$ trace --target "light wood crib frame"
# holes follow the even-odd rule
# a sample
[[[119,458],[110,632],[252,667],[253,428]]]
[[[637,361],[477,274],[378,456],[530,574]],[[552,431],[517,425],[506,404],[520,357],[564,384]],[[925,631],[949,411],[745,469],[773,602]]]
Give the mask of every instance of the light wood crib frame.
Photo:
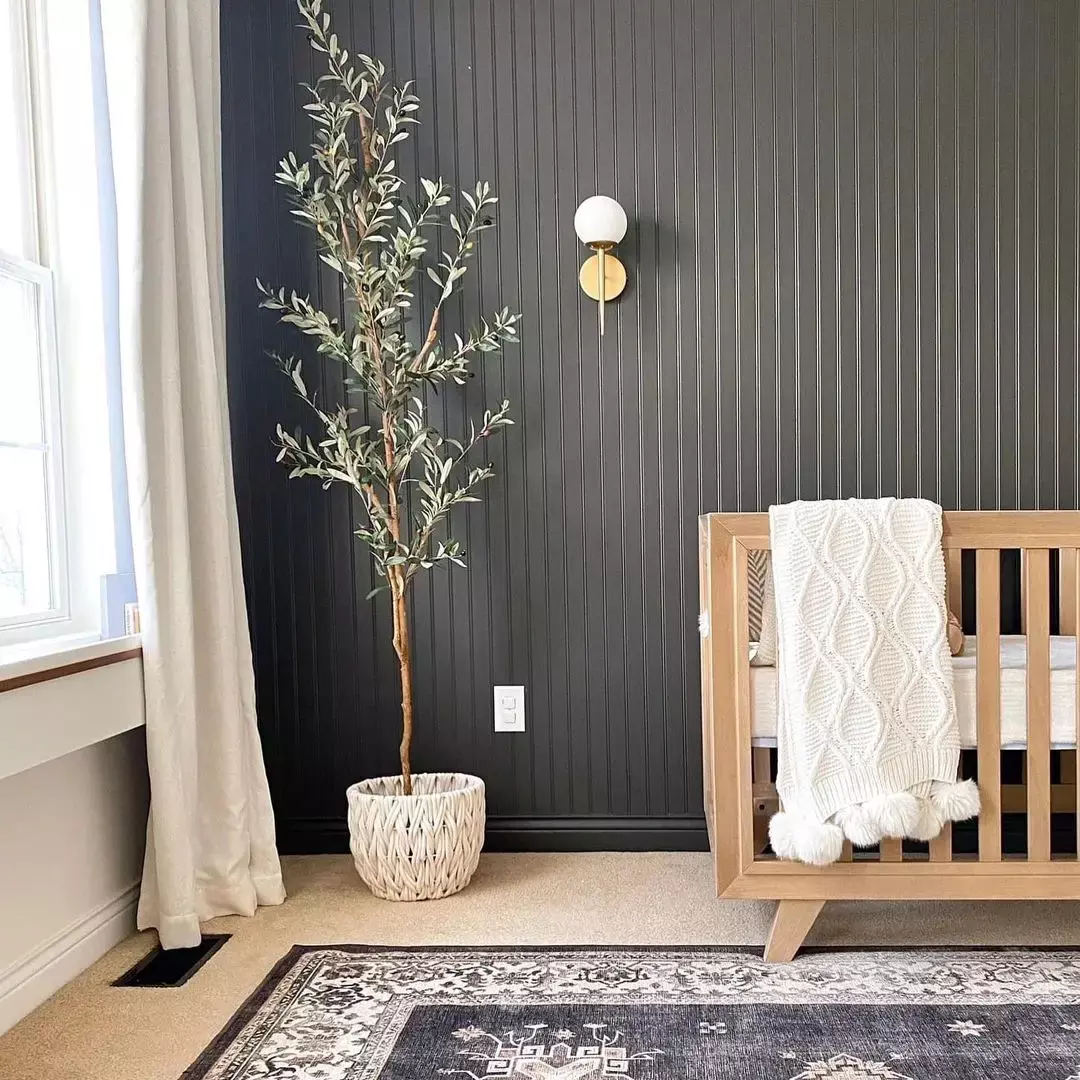
[[[765,851],[765,824],[777,801],[770,771],[770,751],[753,746],[747,579],[749,551],[769,549],[768,514],[707,514],[699,519],[704,785],[705,808],[718,897],[779,900],[765,955],[771,961],[792,959],[826,901],[838,899],[915,900],[1080,899],[1080,862],[1076,856],[1051,856],[1051,811],[1067,807],[1077,815],[1075,751],[1070,757],[1071,794],[1051,784],[1050,551],[1059,549],[1059,618],[1061,635],[1075,635],[1080,617],[1080,511],[946,511],[942,524],[950,610],[961,612],[961,552],[975,549],[977,767],[982,809],[978,823],[978,855],[954,855],[950,827],[929,845],[929,856],[904,852],[900,841],[886,840],[878,853],[853,853],[847,844],[842,861],[824,868],[777,860]],[[1002,805],[1025,801],[1024,788],[1005,790],[1001,784],[1000,643],[1001,550],[1021,550],[1021,605],[1027,650],[1026,683],[1027,738],[1025,755],[1027,856],[1002,855]],[[1080,738],[1080,676],[1077,672],[1075,733]]]

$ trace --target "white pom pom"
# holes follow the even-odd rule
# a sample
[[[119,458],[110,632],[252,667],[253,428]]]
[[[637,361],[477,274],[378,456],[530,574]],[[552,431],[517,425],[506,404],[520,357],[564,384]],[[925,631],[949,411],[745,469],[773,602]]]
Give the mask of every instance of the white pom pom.
[[[913,839],[928,842],[938,836],[945,821],[930,799],[922,799],[917,801],[919,806],[919,816],[914,826],[908,835]]]
[[[814,822],[804,817],[781,811],[771,817],[769,824],[769,839],[774,852],[779,858],[804,862],[813,865],[828,865],[838,860],[842,852],[844,834],[836,825]]]
[[[897,792],[876,797],[863,804],[864,808],[876,823],[883,837],[901,838],[911,835],[911,830],[916,827],[920,815],[919,800],[913,795],[907,792]]]
[[[962,821],[978,816],[980,809],[980,798],[977,785],[972,779],[952,783],[936,782],[932,785],[931,798],[936,809],[945,821]]]
[[[831,818],[841,829],[844,835],[857,847],[871,847],[879,843],[883,836],[879,822],[867,809],[866,804],[856,804],[841,809]]]
[[[846,807],[836,813],[833,819],[856,847],[868,847],[876,845],[885,837],[901,838],[911,835],[920,818],[919,800],[907,792],[899,792],[875,797],[863,803]]]

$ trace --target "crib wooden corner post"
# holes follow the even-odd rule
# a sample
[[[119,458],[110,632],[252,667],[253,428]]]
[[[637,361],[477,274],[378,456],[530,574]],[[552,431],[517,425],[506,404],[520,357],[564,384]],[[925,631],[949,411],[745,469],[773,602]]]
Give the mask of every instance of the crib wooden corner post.
[[[707,653],[710,676],[707,698],[703,710],[706,726],[711,728],[708,738],[705,767],[708,774],[706,816],[712,822],[711,837],[716,892],[719,896],[739,874],[738,851],[730,842],[730,823],[738,818],[735,759],[729,746],[723,746],[717,735],[727,730],[731,707],[730,690],[734,677],[733,653],[730,644],[733,632],[731,613],[731,580],[733,569],[733,537],[714,514],[703,519],[704,541],[703,559],[708,565],[706,573],[707,621],[702,639],[703,653]]]
[[[703,622],[702,631],[703,743],[706,803],[717,895],[723,895],[753,860],[752,772],[749,703],[747,588],[747,552],[722,515],[707,515],[700,523]],[[717,738],[718,733],[736,733],[735,740]]]

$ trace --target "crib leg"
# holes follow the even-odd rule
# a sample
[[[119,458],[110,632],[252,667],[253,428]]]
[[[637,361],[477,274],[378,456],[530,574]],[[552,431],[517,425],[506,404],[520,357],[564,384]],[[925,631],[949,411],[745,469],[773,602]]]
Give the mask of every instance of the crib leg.
[[[764,951],[764,958],[767,962],[786,963],[793,959],[824,905],[825,900],[780,900]]]

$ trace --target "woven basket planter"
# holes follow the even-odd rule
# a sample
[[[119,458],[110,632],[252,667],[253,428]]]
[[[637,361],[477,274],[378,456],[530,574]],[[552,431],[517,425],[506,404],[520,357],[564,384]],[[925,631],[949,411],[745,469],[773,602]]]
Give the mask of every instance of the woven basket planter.
[[[413,775],[413,795],[402,796],[402,776],[381,777],[358,782],[347,789],[350,845],[358,875],[378,898],[408,901],[445,897],[461,890],[469,882],[477,866],[484,838],[485,820],[485,786],[478,777],[455,773],[429,773]]]

